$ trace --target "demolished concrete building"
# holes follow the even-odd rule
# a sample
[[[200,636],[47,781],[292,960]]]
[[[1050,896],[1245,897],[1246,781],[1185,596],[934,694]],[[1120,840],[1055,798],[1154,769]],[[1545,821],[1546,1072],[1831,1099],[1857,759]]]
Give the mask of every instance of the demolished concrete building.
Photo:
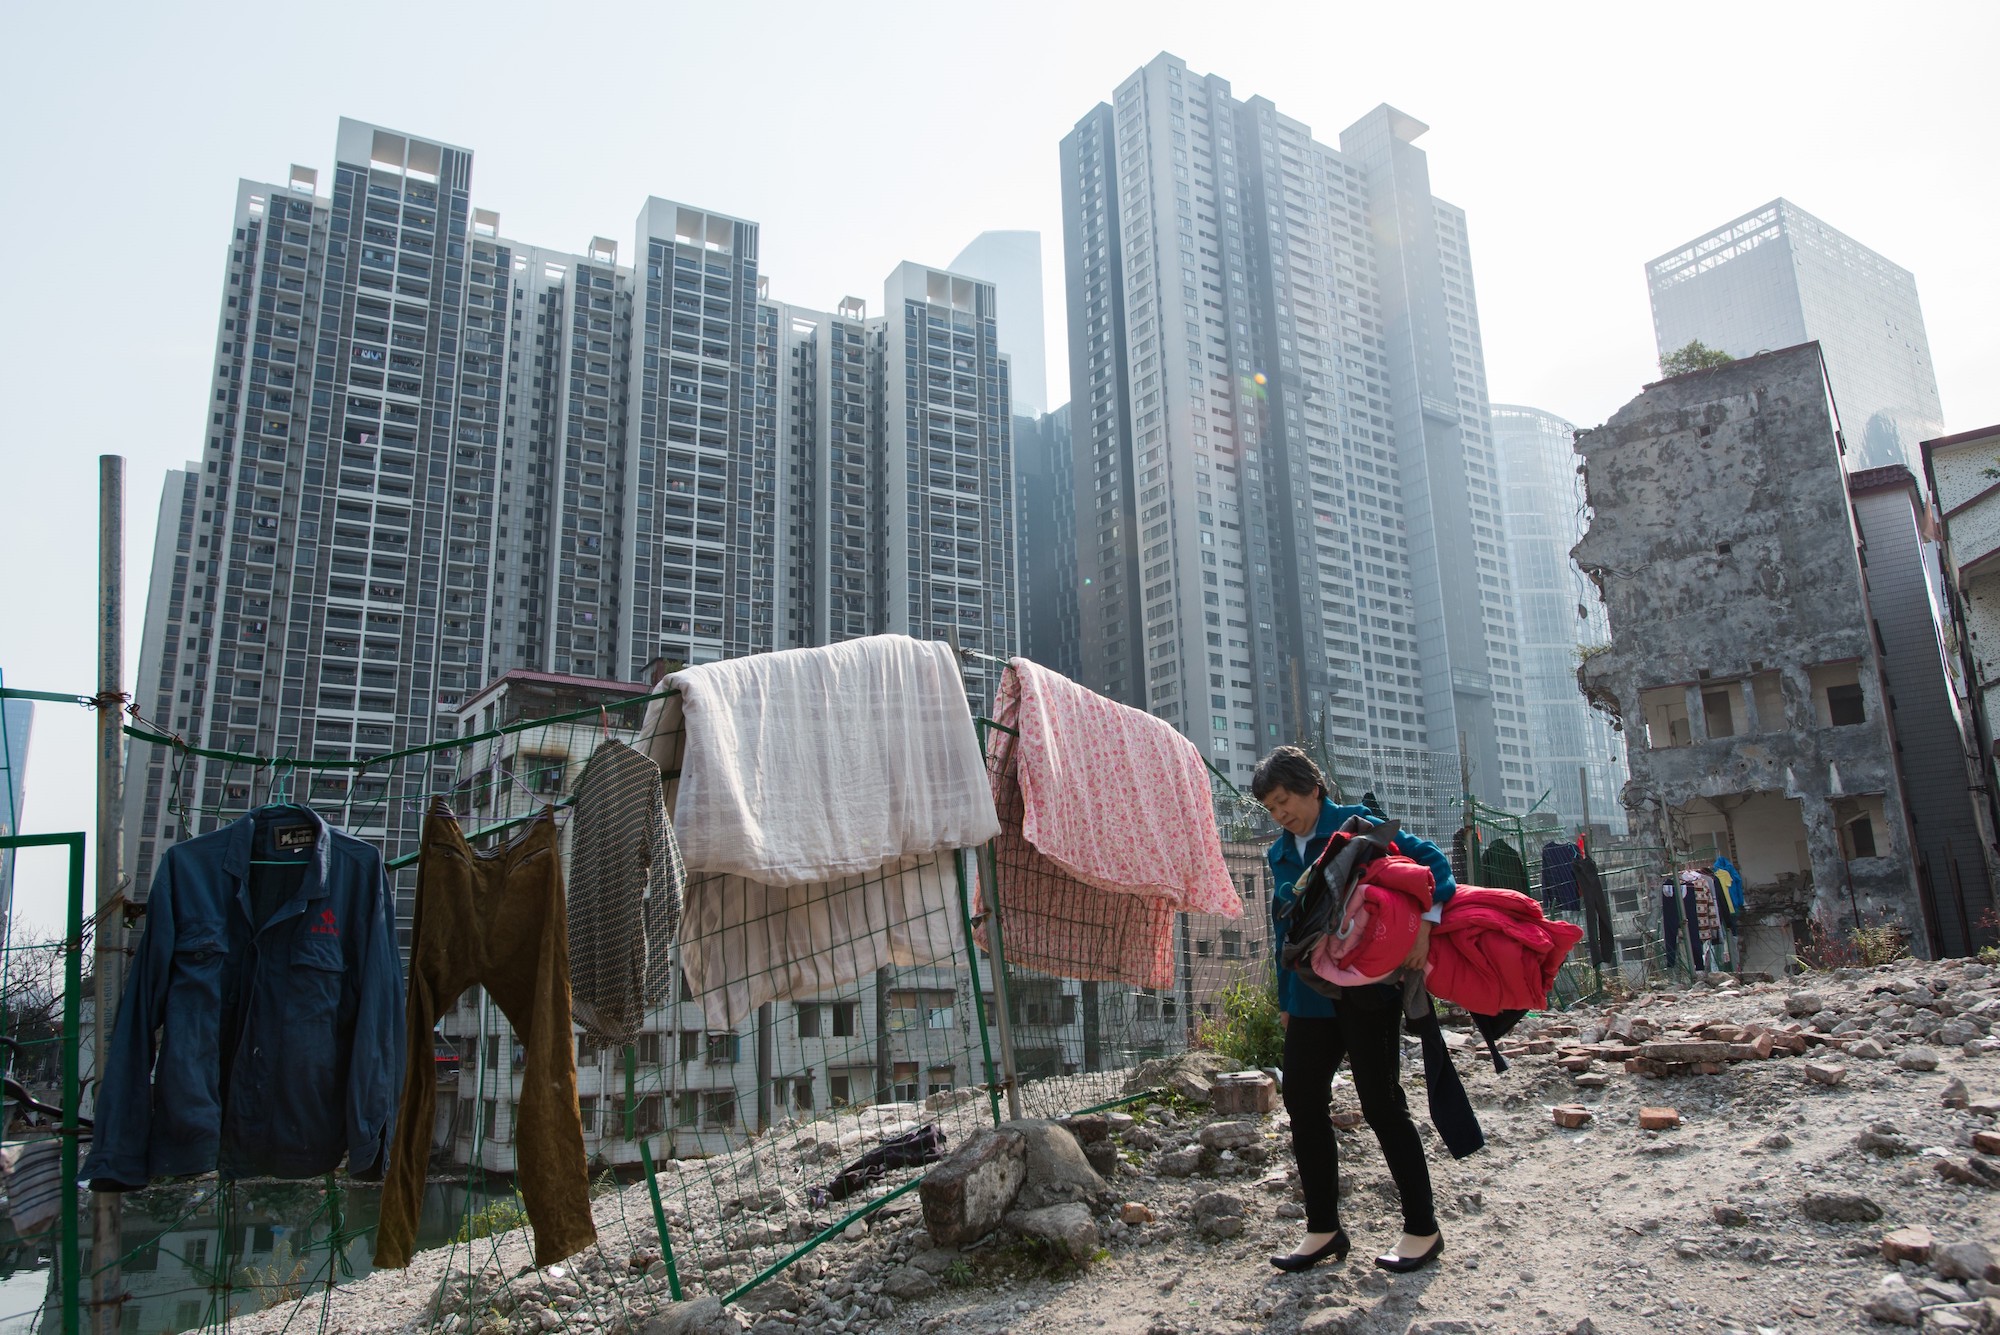
[[[1650,831],[1676,865],[1700,865],[1726,853],[1747,884],[1743,950],[1750,969],[1775,969],[1805,944],[1812,923],[1841,935],[1858,925],[1895,925],[1918,955],[1937,950],[1919,882],[1890,700],[1833,405],[1818,344],[1807,344],[1653,384],[1595,431],[1578,433],[1592,520],[1572,555],[1604,596],[1612,644],[1584,660],[1577,675],[1585,696],[1627,730],[1631,772],[1623,797],[1634,831]]]

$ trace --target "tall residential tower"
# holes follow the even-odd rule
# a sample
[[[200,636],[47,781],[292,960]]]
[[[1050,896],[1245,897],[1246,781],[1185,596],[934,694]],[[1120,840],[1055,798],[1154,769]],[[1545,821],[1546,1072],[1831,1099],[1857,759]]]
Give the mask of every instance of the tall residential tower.
[[[1084,681],[1178,725],[1225,771],[1242,777],[1272,744],[1306,740],[1353,780],[1404,774],[1403,810],[1433,820],[1438,795],[1456,793],[1458,737],[1467,740],[1475,791],[1493,804],[1525,808],[1534,786],[1464,214],[1431,196],[1419,122],[1383,105],[1346,130],[1336,150],[1262,98],[1234,99],[1227,83],[1163,54],[1130,77],[1063,140],[1062,161]]]
[[[630,252],[601,236],[574,253],[504,239],[496,212],[471,206],[470,151],[342,119],[329,196],[314,171],[295,166],[284,183],[241,183],[226,268],[210,413],[201,458],[169,476],[163,493],[135,696],[144,719],[206,749],[254,756],[363,760],[456,737],[463,701],[507,669],[640,682],[655,659],[690,663],[895,629],[1004,657],[1018,648],[1008,365],[998,345],[992,284],[907,263],[888,276],[882,317],[852,297],[831,317],[772,302],[762,284],[755,222],[655,197],[643,202]],[[142,898],[164,848],[286,794],[395,853],[412,847],[426,794],[453,788],[454,748],[352,771],[249,764],[134,744],[126,861]],[[968,671],[969,689],[990,693],[990,664]]]

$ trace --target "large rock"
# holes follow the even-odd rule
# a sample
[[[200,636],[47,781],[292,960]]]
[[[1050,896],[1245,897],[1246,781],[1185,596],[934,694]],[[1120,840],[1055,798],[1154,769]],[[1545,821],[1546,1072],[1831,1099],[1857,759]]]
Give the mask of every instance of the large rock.
[[[739,1335],[741,1328],[732,1316],[725,1312],[718,1297],[707,1296],[697,1299],[664,1305],[641,1327],[641,1335]]]
[[[1928,1263],[1936,1244],[1931,1230],[1922,1226],[1908,1226],[1888,1232],[1882,1239],[1881,1250],[1884,1259],[1894,1264],[1906,1260],[1919,1264]]]
[[[1900,1274],[1892,1274],[1883,1278],[1864,1308],[1868,1315],[1879,1321],[1914,1327],[1920,1325],[1922,1318],[1923,1302]]]
[[[1240,1235],[1244,1229],[1245,1204],[1241,1198],[1230,1192],[1218,1191],[1205,1194],[1196,1199],[1193,1206],[1197,1231],[1205,1236],[1218,1239]]]
[[[1160,1174],[1170,1177],[1183,1178],[1192,1176],[1200,1170],[1204,1152],[1198,1147],[1187,1147],[1169,1152],[1160,1156],[1156,1165]]]
[[[1950,1244],[1936,1248],[1932,1255],[1932,1267],[1937,1274],[1948,1279],[1971,1280],[1976,1279],[1992,1282],[2000,1281],[2000,1267],[1996,1267],[1993,1255],[1983,1244],[1971,1241]]]
[[[1081,1147],[1086,1159],[1099,1175],[1107,1179],[1119,1170],[1121,1159],[1117,1146],[1107,1139],[1084,1143]]]
[[[1968,1157],[1943,1158],[1936,1161],[1935,1170],[1947,1180],[1958,1184],[1974,1186],[1989,1190],[2000,1190],[2000,1162],[1976,1154]]]
[[[1261,1144],[1263,1137],[1262,1127],[1256,1121],[1238,1120],[1211,1123],[1201,1128],[1198,1137],[1203,1146],[1217,1151],[1241,1149],[1248,1146]]]
[[[925,1270],[914,1265],[903,1265],[891,1269],[882,1279],[882,1291],[890,1297],[900,1300],[918,1299],[937,1292],[940,1287],[938,1280]]]
[[[1014,1123],[1000,1129],[984,1128],[974,1132],[961,1146],[926,1174],[918,1188],[924,1221],[933,1240],[941,1246],[962,1246],[996,1229],[1015,1202],[1028,1174],[1028,1142]]]
[[[1821,994],[1810,992],[1796,992],[1787,996],[1785,1003],[1786,1014],[1793,1017],[1807,1017],[1826,1009],[1826,1002]]]
[[[1937,1069],[1940,1059],[1938,1053],[1929,1047],[1919,1046],[1912,1046],[1905,1049],[1897,1058],[1896,1065],[1904,1069],[1916,1071],[1931,1071]]]
[[[1088,1208],[1080,1203],[1071,1202],[1038,1208],[1012,1211],[1006,1218],[1007,1225],[1023,1236],[1037,1238],[1062,1248],[1074,1261],[1089,1261],[1101,1243],[1095,1222]]]
[[[1102,1176],[1093,1168],[1073,1134],[1054,1122],[1029,1119],[1008,1123],[1006,1129],[1017,1133],[1025,1140],[1025,1177],[1014,1203],[1019,1210],[1030,1211],[1072,1202],[1095,1202],[1109,1199],[1110,1191]]]
[[[1875,1222],[1883,1217],[1883,1209],[1869,1197],[1853,1193],[1824,1192],[1807,1192],[1800,1202],[1800,1212],[1810,1219],[1825,1223],[1860,1222]]]

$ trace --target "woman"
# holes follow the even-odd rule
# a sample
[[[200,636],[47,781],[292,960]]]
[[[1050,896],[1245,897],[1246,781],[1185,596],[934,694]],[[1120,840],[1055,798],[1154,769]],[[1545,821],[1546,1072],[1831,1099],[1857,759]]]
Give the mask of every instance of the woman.
[[[1306,1236],[1293,1252],[1270,1259],[1282,1271],[1302,1271],[1327,1258],[1345,1259],[1350,1242],[1339,1222],[1337,1147],[1329,1111],[1332,1077],[1343,1059],[1347,1061],[1362,1110],[1383,1151],[1401,1198],[1405,1232],[1392,1251],[1375,1259],[1378,1267],[1401,1274],[1432,1264],[1443,1251],[1425,1154],[1400,1084],[1401,988],[1390,984],[1350,989],[1335,1003],[1277,965],[1280,1018],[1285,1031],[1283,1089],[1306,1206]],[[1366,807],[1338,805],[1329,799],[1323,774],[1301,749],[1283,745],[1260,762],[1252,776],[1251,792],[1284,831],[1266,854],[1273,873],[1274,960],[1282,953],[1295,887],[1323,851],[1330,836],[1352,817],[1380,818]],[[1399,833],[1397,850],[1431,869],[1435,877],[1434,903],[1402,968],[1421,969],[1427,956],[1430,927],[1456,888],[1447,859],[1432,842]]]

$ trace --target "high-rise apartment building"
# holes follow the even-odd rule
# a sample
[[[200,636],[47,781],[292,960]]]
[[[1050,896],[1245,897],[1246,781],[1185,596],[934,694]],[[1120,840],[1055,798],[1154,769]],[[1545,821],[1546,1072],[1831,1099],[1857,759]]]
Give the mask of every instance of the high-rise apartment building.
[[[1900,464],[1921,475],[1920,442],[1943,434],[1942,413],[1914,276],[1782,197],[1646,264],[1657,345],[1662,357],[1695,339],[1739,358],[1818,340],[1825,355],[1851,470]]]
[[[1074,468],[1068,404],[1038,418],[1016,415],[1013,426],[1018,542],[1018,586],[1022,615],[1022,652],[1033,661],[1075,679],[1082,675],[1078,594]]]
[[[1532,801],[1533,775],[1464,214],[1431,196],[1419,121],[1379,106],[1328,146],[1263,98],[1235,99],[1227,83],[1161,54],[1083,118],[1061,146],[1085,682],[1178,725],[1225,771],[1243,775],[1274,743],[1311,740],[1355,779],[1387,770],[1440,774],[1433,788],[1456,791],[1458,737],[1469,745],[1474,790],[1491,803],[1519,808]],[[1407,812],[1437,794],[1393,794]]]
[[[225,277],[211,409],[201,458],[167,477],[142,640],[137,700],[146,720],[204,748],[248,755],[363,759],[456,736],[463,700],[509,668],[642,682],[655,658],[689,663],[894,629],[1005,657],[1018,646],[1008,365],[999,348],[991,283],[909,264],[888,277],[884,314],[871,320],[855,298],[830,317],[770,301],[758,269],[756,223],[656,197],[644,201],[629,256],[605,237],[574,253],[505,240],[496,212],[471,206],[469,151],[342,119],[330,195],[319,194],[317,172],[295,166],[284,183],[241,183]],[[452,787],[452,749],[356,771],[259,766],[136,744],[128,787],[127,864],[143,897],[163,848],[284,793],[397,852],[413,845],[425,795]],[[991,667],[968,672],[974,695],[991,694]]]
[[[992,283],[996,289],[998,334],[1001,353],[1009,359],[1014,413],[1019,416],[1039,417],[1049,409],[1045,344],[1041,234],[1032,230],[984,231],[951,262],[951,271]]]
[[[1601,596],[1568,555],[1586,531],[1586,504],[1574,450],[1575,426],[1554,415],[1531,407],[1493,405],[1492,426],[1503,482],[1504,523],[1520,637],[1523,687],[1534,745],[1535,786],[1564,826],[1574,828],[1590,820],[1622,834],[1626,825],[1620,794],[1627,776],[1624,739],[1605,716],[1588,706],[1576,681],[1580,658],[1609,644],[1610,635]]]

